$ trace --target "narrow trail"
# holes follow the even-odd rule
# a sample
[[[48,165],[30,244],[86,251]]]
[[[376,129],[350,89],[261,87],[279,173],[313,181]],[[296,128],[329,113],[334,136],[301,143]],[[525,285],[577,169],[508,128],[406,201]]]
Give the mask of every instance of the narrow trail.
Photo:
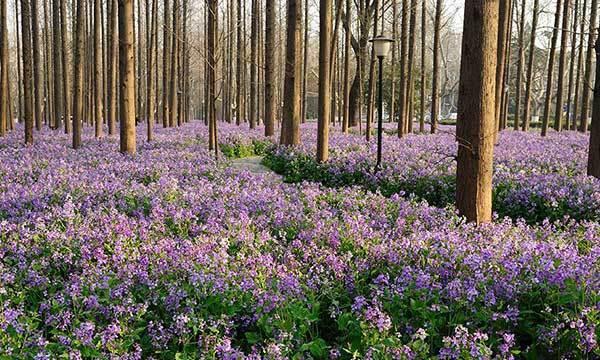
[[[241,170],[245,170],[252,173],[257,174],[263,174],[268,175],[282,182],[282,177],[274,172],[270,169],[262,164],[262,156],[253,156],[249,157],[235,159],[231,161],[230,166],[235,169]]]

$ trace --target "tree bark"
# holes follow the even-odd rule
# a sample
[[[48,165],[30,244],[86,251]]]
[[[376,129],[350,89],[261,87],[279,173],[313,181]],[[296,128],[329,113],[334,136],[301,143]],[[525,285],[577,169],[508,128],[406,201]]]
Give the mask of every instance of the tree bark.
[[[431,133],[436,133],[438,124],[439,108],[439,84],[438,86],[439,78],[439,58],[440,36],[441,26],[442,4],[442,0],[436,0],[436,8],[434,24],[433,60],[432,89],[431,114]]]
[[[109,0],[111,7],[109,18],[109,34],[110,59],[108,63],[108,117],[107,121],[108,127],[108,134],[113,136],[116,132],[117,114],[118,103],[117,99],[118,93],[118,72],[119,54],[118,31],[118,26],[117,22],[118,14],[118,0]]]
[[[583,85],[581,117],[579,131],[586,133],[588,129],[589,101],[590,103],[590,92],[592,85],[592,71],[593,54],[595,41],[594,37],[597,31],[596,26],[597,20],[598,0],[592,0],[591,5],[591,10],[589,24],[588,47],[586,57],[586,62]]]
[[[533,68],[535,56],[536,44],[535,46],[539,11],[539,0],[534,0],[533,11],[533,16],[532,20],[528,62],[527,67],[524,107],[524,112],[522,128],[524,132],[529,130],[531,114],[531,94],[533,83]]]
[[[23,83],[24,103],[24,117],[25,129],[25,143],[29,145],[33,145],[33,131],[34,123],[32,107],[32,63],[31,56],[32,52],[31,33],[30,28],[31,20],[29,0],[21,0],[21,27],[22,41],[23,63],[23,74],[22,79]]]
[[[574,81],[575,63],[577,59],[575,55],[577,48],[577,27],[578,15],[579,1],[575,0],[573,7],[573,13],[574,15],[572,23],[571,44],[570,58],[569,65],[569,77],[567,95],[566,102],[567,106],[566,117],[565,115],[566,122],[565,126],[566,130],[570,130],[572,126],[571,124],[576,121],[572,115],[574,114],[572,104],[572,100],[574,88]]]
[[[147,56],[147,80],[146,114],[147,124],[147,141],[150,142],[153,140],[154,113],[155,103],[155,88],[153,72],[154,64],[155,38],[157,35],[156,31],[157,23],[157,0],[152,0],[151,20],[149,42]]]
[[[574,103],[573,110],[573,120],[571,126],[571,130],[577,130],[578,126],[577,119],[580,102],[581,86],[582,73],[584,64],[583,65],[584,41],[585,28],[586,18],[585,20],[587,5],[587,0],[584,0],[581,13],[580,20],[580,26],[579,47],[577,63],[577,67],[575,85]]]
[[[162,90],[162,119],[164,128],[169,127],[169,121],[170,117],[169,112],[169,88],[170,72],[169,74],[170,66],[170,52],[171,54],[170,45],[171,32],[169,25],[170,22],[169,15],[171,15],[169,0],[164,0],[164,13],[163,28],[164,26],[163,35],[163,67]]]
[[[509,44],[508,38],[510,37],[512,6],[512,0],[499,0],[499,22],[497,48],[497,54],[496,83],[497,83],[495,96],[496,100],[495,109],[495,115],[496,129],[498,130],[502,128],[501,124],[503,92],[504,92],[506,84],[506,78],[507,48]],[[495,135],[497,139],[497,131]]]
[[[135,86],[134,45],[134,38],[133,31],[134,25],[133,16],[133,0],[118,0],[119,6],[118,10],[119,14],[118,18],[119,30],[119,63],[120,99],[120,152],[133,155],[136,151],[136,138],[135,117],[136,113]]]
[[[8,116],[9,112],[8,109],[10,105],[8,98],[8,45],[7,12],[7,0],[0,0],[0,79],[0,136],[4,136],[6,132],[8,123]]]
[[[217,63],[216,56],[217,17],[217,0],[208,0],[208,39],[207,37],[208,45],[208,112],[209,134],[209,150],[214,151],[216,159],[218,156],[218,148],[216,124],[216,67]]]
[[[287,18],[285,66],[283,118],[280,143],[283,145],[295,145],[300,143],[300,134],[299,129],[300,119],[301,73],[300,58],[301,60],[301,41],[302,7],[301,0],[287,0]]]
[[[556,45],[558,36],[558,30],[560,22],[561,10],[561,0],[557,0],[557,3],[555,15],[553,32],[550,51],[549,53],[548,72],[546,88],[546,92],[542,122],[542,126],[541,135],[546,137],[549,122],[551,101],[552,95],[553,80],[554,74],[554,66],[556,49]]]
[[[564,84],[567,47],[569,35],[569,16],[570,0],[564,0],[563,4],[564,6],[563,10],[560,53],[557,86],[557,98],[555,112],[554,130],[561,131],[563,127],[563,115],[564,93]]]
[[[420,103],[419,126],[419,132],[424,134],[425,130],[425,114],[426,90],[427,86],[426,81],[426,40],[427,18],[426,16],[427,12],[427,8],[426,1],[421,1],[421,49],[420,56],[421,54],[420,65],[421,66],[420,73]]]
[[[466,0],[465,5],[458,110],[457,139],[459,143],[457,163],[457,207],[461,215],[465,216],[468,221],[479,223],[489,222],[492,218],[492,176],[495,123],[495,93],[496,57],[498,34],[498,0]]]
[[[319,77],[318,118],[317,141],[317,162],[324,162],[328,160],[329,136],[329,125],[331,118],[331,100],[332,96],[331,69],[331,61],[330,52],[332,32],[332,8],[333,4],[332,0],[320,0],[319,43]]]
[[[43,117],[42,102],[42,93],[44,86],[41,77],[41,57],[40,35],[37,0],[31,0],[31,31],[33,51],[33,59],[34,103],[35,120],[36,130],[41,130]]]
[[[72,98],[69,60],[70,58],[67,44],[68,42],[68,32],[66,23],[67,21],[66,4],[66,0],[55,0],[60,1],[61,23],[61,38],[62,62],[63,78],[62,91],[64,98],[63,108],[65,131],[66,135],[70,133],[72,128],[72,121],[71,117],[72,111],[71,104],[72,106]]]
[[[73,138],[72,145],[74,149],[80,148],[81,144],[82,121],[83,109],[83,63],[84,41],[85,33],[84,29],[85,13],[85,0],[78,0],[77,3],[76,17],[75,40],[73,72],[74,74],[74,87],[73,94],[74,98],[73,103]]]
[[[265,126],[265,136],[269,137],[274,135],[276,112],[276,70],[275,63],[276,59],[275,46],[276,8],[276,4],[275,0],[266,0],[266,11],[265,18],[266,22],[265,31],[265,108],[264,112],[265,116],[264,120]]]
[[[588,158],[587,171],[588,175],[593,176],[600,180],[600,37],[597,38],[595,43],[596,61],[595,78],[591,126],[590,133],[589,153]],[[594,33],[590,33],[591,38]]]
[[[94,77],[94,91],[95,99],[94,108],[95,112],[94,116],[95,120],[95,137],[100,139],[103,135],[103,116],[104,112],[103,107],[103,76],[102,59],[103,55],[101,41],[102,26],[101,15],[101,8],[102,4],[101,0],[94,0],[94,70],[95,68]]]
[[[520,130],[521,101],[522,89],[522,76],[524,57],[524,34],[525,20],[526,4],[526,0],[522,0],[522,5],[519,24],[518,45],[517,69],[516,80],[515,108],[514,121],[514,130]]]
[[[258,11],[259,13],[258,4],[258,0],[252,0],[251,19],[250,56],[251,54],[250,65],[250,95],[249,99],[250,103],[249,110],[250,110],[249,119],[249,125],[250,129],[254,129],[256,127],[257,117],[257,102],[258,62]]]
[[[170,70],[169,71],[170,80],[169,87],[168,108],[169,120],[168,118],[169,127],[175,127],[178,123],[177,110],[178,94],[177,96],[178,88],[178,83],[177,78],[179,66],[178,55],[178,32],[179,27],[178,20],[179,4],[178,0],[173,0],[172,17],[172,23],[170,35],[172,39],[170,43],[170,49],[171,51],[169,63]]]

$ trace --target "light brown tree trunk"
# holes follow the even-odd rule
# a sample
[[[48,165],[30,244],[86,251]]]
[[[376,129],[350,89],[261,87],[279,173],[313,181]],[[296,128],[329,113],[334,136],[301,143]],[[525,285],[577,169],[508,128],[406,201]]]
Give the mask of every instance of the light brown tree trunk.
[[[415,53],[415,45],[416,21],[418,1],[416,0],[411,0],[410,5],[410,21],[408,33],[409,34],[408,43],[408,54],[407,95],[406,108],[407,112],[406,121],[406,133],[413,133],[413,119],[414,89],[414,79],[413,72]]]
[[[600,37],[596,39],[595,46],[596,58],[595,77],[595,81],[593,93],[593,98],[592,119],[590,133],[589,153],[588,158],[587,171],[588,175],[593,176],[600,180]],[[590,33],[590,37],[593,37],[594,33]]]
[[[63,76],[62,91],[64,99],[63,108],[65,131],[66,135],[70,133],[72,128],[72,121],[71,117],[72,111],[71,107],[72,103],[71,80],[70,75],[70,58],[67,43],[68,45],[68,34],[67,25],[66,0],[55,0],[60,1],[61,29],[60,28],[61,36],[62,64]]]
[[[134,155],[136,151],[136,139],[135,116],[136,112],[135,87],[134,46],[134,38],[133,31],[134,25],[133,16],[133,0],[118,0],[119,5],[118,9],[119,55],[119,62],[120,104],[119,108],[120,112],[120,152]]]
[[[266,22],[265,31],[265,109],[264,111],[265,115],[264,121],[265,125],[265,136],[273,136],[276,114],[276,88],[275,47],[276,5],[277,7],[275,0],[266,0],[266,11],[265,18]]]
[[[53,62],[54,72],[53,80],[54,104],[54,108],[55,128],[58,129],[62,128],[63,104],[63,93],[62,84],[63,80],[62,71],[63,71],[61,61],[62,56],[61,51],[61,38],[60,23],[61,19],[60,14],[60,5],[59,0],[53,0],[52,5],[53,42],[52,46],[53,52]]]
[[[151,17],[151,22],[149,34],[149,39],[147,57],[147,87],[146,108],[147,130],[147,141],[150,142],[153,140],[154,112],[155,106],[155,89],[154,78],[152,69],[154,68],[155,37],[157,36],[157,0],[152,0]],[[145,4],[149,4],[147,0]],[[148,7],[146,11],[149,11]]]
[[[332,8],[333,4],[332,0],[320,0],[320,5],[319,12],[320,16],[319,27],[319,83],[318,112],[317,147],[317,162],[324,162],[328,160],[329,140],[329,127],[331,112],[332,87],[331,78],[331,57],[330,48],[332,44]]]
[[[304,17],[304,24],[303,55],[302,88],[302,94],[301,107],[302,111],[301,118],[301,122],[304,123],[306,122],[306,116],[307,94],[307,90],[308,64],[308,37],[309,25],[308,16],[309,4],[309,0],[305,0]]]
[[[109,0],[111,7],[109,18],[109,35],[110,59],[108,63],[108,117],[107,121],[108,127],[108,134],[113,136],[116,132],[118,102],[118,68],[119,58],[118,27],[117,23],[118,13],[118,0]]]
[[[168,35],[172,37],[170,44],[171,52],[169,61],[170,65],[169,76],[170,76],[169,93],[168,101],[169,101],[168,109],[169,119],[169,127],[174,127],[178,124],[177,113],[178,105],[177,107],[178,97],[177,99],[178,86],[177,77],[179,65],[177,53],[178,53],[178,32],[179,27],[178,20],[179,4],[178,0],[173,0],[171,33]]]
[[[569,35],[569,24],[570,4],[570,0],[563,0],[564,9],[563,10],[561,37],[561,41],[559,63],[557,85],[557,96],[555,114],[554,129],[557,131],[561,131],[563,127],[563,115],[564,93],[564,84],[566,60],[567,47]]]
[[[438,86],[439,78],[439,59],[440,37],[441,26],[442,4],[442,0],[436,0],[436,8],[434,24],[433,60],[432,89],[431,114],[431,133],[435,133],[437,129],[439,113],[439,84]]]
[[[343,80],[343,113],[342,132],[347,134],[350,121],[350,79],[349,81],[350,65],[351,37],[350,26],[345,26],[344,51]],[[345,0],[345,6],[346,14],[345,23],[350,25],[352,17],[350,0]]]
[[[530,121],[531,115],[531,94],[533,83],[533,68],[535,56],[536,45],[535,45],[539,12],[539,0],[534,0],[533,10],[533,16],[532,20],[528,62],[527,66],[526,83],[524,106],[524,114],[523,119],[522,130],[525,131],[529,130]]]
[[[519,24],[518,45],[517,69],[516,80],[515,106],[514,123],[514,130],[520,130],[521,101],[522,89],[522,77],[524,57],[524,34],[525,20],[526,4],[526,0],[521,0],[522,4]]]
[[[33,98],[34,104],[35,120],[36,130],[41,130],[43,117],[42,102],[43,89],[44,87],[41,77],[42,65],[40,55],[41,57],[42,48],[40,44],[40,35],[37,0],[31,0],[31,29],[33,52],[33,62],[34,100]]]
[[[408,92],[407,71],[407,62],[408,58],[407,51],[409,16],[409,0],[402,0],[400,42],[400,68],[399,77],[400,81],[399,90],[398,115],[398,123],[397,134],[399,138],[404,136],[408,113],[407,108]]]
[[[242,121],[244,111],[243,110],[243,101],[244,93],[243,86],[244,56],[244,45],[242,33],[242,0],[238,0],[237,3],[237,51],[236,74],[236,123],[239,127]]]
[[[94,0],[94,71],[94,92],[95,98],[94,102],[95,134],[95,138],[101,138],[103,135],[103,116],[104,112],[103,107],[103,75],[102,60],[103,56],[101,40],[102,31],[101,10],[102,3],[101,0]]]
[[[300,122],[301,72],[301,64],[299,60],[301,59],[301,39],[302,7],[301,0],[287,0],[287,19],[285,69],[283,105],[283,115],[280,144],[285,145],[295,145],[300,143],[300,137],[299,126]]]
[[[73,71],[74,75],[73,104],[73,138],[72,145],[74,149],[80,148],[81,144],[82,120],[84,95],[83,92],[83,67],[84,37],[86,36],[84,28],[85,6],[85,0],[77,0],[76,17],[74,58]]]
[[[208,103],[209,143],[209,150],[213,150],[215,154],[215,157],[218,157],[218,148],[216,122],[216,65],[217,67],[216,52],[217,20],[217,0],[208,0],[208,33],[207,37],[208,45]]]
[[[427,86],[426,79],[426,46],[427,12],[427,8],[426,1],[421,1],[421,41],[420,78],[420,105],[419,128],[419,132],[422,133],[425,131],[425,116],[426,90]]]
[[[581,117],[579,131],[583,132],[587,132],[588,126],[589,107],[590,99],[590,92],[592,85],[592,70],[593,54],[595,41],[594,37],[597,31],[596,26],[597,20],[598,0],[592,0],[589,24],[588,47],[586,57],[586,63],[583,84]]]
[[[367,105],[366,136],[366,140],[370,142],[371,132],[371,126],[373,119],[374,114],[375,84],[375,64],[377,60],[375,56],[373,47],[371,47],[370,59],[369,66],[369,76],[367,82]],[[374,23],[372,35],[373,38],[377,36],[378,34],[380,0],[374,0],[373,4],[375,8]]]
[[[0,0],[0,79],[0,136],[4,136],[8,125],[8,116],[9,112],[8,109],[10,105],[8,99],[8,45],[7,12],[7,0]]]
[[[21,27],[22,41],[23,63],[23,78],[24,109],[25,137],[25,143],[29,145],[33,145],[33,130],[34,124],[32,104],[32,95],[33,91],[32,86],[32,64],[31,55],[32,51],[31,32],[30,30],[31,20],[29,0],[21,0]]]
[[[479,223],[489,222],[492,218],[492,176],[495,123],[495,80],[496,72],[498,29],[498,0],[466,0],[465,5],[458,107],[457,139],[459,143],[457,162],[457,207],[460,214],[466,217],[468,221]]]
[[[501,129],[502,117],[502,104],[504,96],[504,92],[506,85],[506,75],[507,69],[506,65],[507,61],[507,49],[511,30],[512,0],[499,0],[499,22],[497,48],[496,84],[497,84],[495,96],[496,100],[495,109],[495,125],[497,130]],[[496,141],[498,132],[496,130],[495,135]]]
[[[258,67],[258,11],[259,13],[258,4],[258,0],[252,0],[251,18],[250,57],[250,83],[249,112],[249,125],[251,129],[255,129],[257,118],[257,87],[258,75],[257,71]]]
[[[169,15],[171,15],[169,0],[164,0],[164,18],[163,25],[164,29],[163,34],[163,67],[162,90],[162,113],[163,126],[164,128],[169,127],[169,79],[170,81],[169,73],[171,60],[170,55],[171,52],[170,47],[171,30],[169,24]]]
[[[556,10],[555,15],[553,33],[551,42],[551,46],[549,54],[548,71],[547,81],[546,88],[546,93],[544,105],[544,110],[542,120],[542,126],[541,135],[546,137],[549,122],[551,101],[552,99],[552,92],[554,72],[554,66],[556,49],[556,45],[558,37],[558,33],[559,29],[561,12],[561,0],[557,0]]]
[[[582,72],[583,70],[583,55],[585,46],[584,44],[585,24],[586,22],[587,0],[584,0],[581,14],[579,23],[580,25],[579,48],[577,62],[577,67],[575,85],[574,103],[573,110],[573,120],[571,126],[571,130],[577,130],[578,126],[577,119],[580,101]]]
[[[574,15],[572,23],[571,46],[569,65],[569,77],[567,94],[566,103],[567,107],[565,119],[566,120],[565,127],[566,130],[570,130],[572,125],[575,121],[572,103],[574,87],[575,63],[577,59],[575,55],[577,48],[577,28],[579,1],[575,0],[573,7],[573,13]]]

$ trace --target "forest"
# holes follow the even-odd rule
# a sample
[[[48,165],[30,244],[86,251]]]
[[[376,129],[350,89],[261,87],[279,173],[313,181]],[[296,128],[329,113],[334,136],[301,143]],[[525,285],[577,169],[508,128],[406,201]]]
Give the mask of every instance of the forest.
[[[266,359],[475,360],[550,359],[600,359],[600,44],[597,0],[0,0],[0,359]]]

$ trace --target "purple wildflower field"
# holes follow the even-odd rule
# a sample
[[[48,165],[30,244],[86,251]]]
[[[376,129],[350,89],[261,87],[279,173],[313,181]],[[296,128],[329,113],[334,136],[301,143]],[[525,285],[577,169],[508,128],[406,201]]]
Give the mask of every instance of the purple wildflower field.
[[[456,145],[450,127],[436,135],[412,135],[400,140],[393,133],[385,137],[383,171],[372,173],[375,146],[356,134],[332,133],[330,162],[323,168],[312,163],[315,144],[314,124],[303,125],[303,145],[295,149],[275,147],[257,131],[219,123],[220,148],[230,157],[265,155],[265,165],[284,175],[283,180],[273,174],[259,174],[233,168],[225,155],[216,162],[206,145],[208,130],[198,121],[180,129],[158,129],[153,143],[141,143],[134,158],[117,153],[117,139],[96,141],[87,133],[81,150],[70,150],[68,137],[46,130],[38,133],[35,146],[25,147],[14,131],[0,145],[0,358],[219,359],[587,359],[599,358],[600,298],[600,182],[584,175],[587,136],[569,132],[547,136],[510,132],[503,133],[497,149],[494,179],[496,222],[478,227],[465,223],[449,203],[430,201],[427,192],[441,198],[451,192]]]

